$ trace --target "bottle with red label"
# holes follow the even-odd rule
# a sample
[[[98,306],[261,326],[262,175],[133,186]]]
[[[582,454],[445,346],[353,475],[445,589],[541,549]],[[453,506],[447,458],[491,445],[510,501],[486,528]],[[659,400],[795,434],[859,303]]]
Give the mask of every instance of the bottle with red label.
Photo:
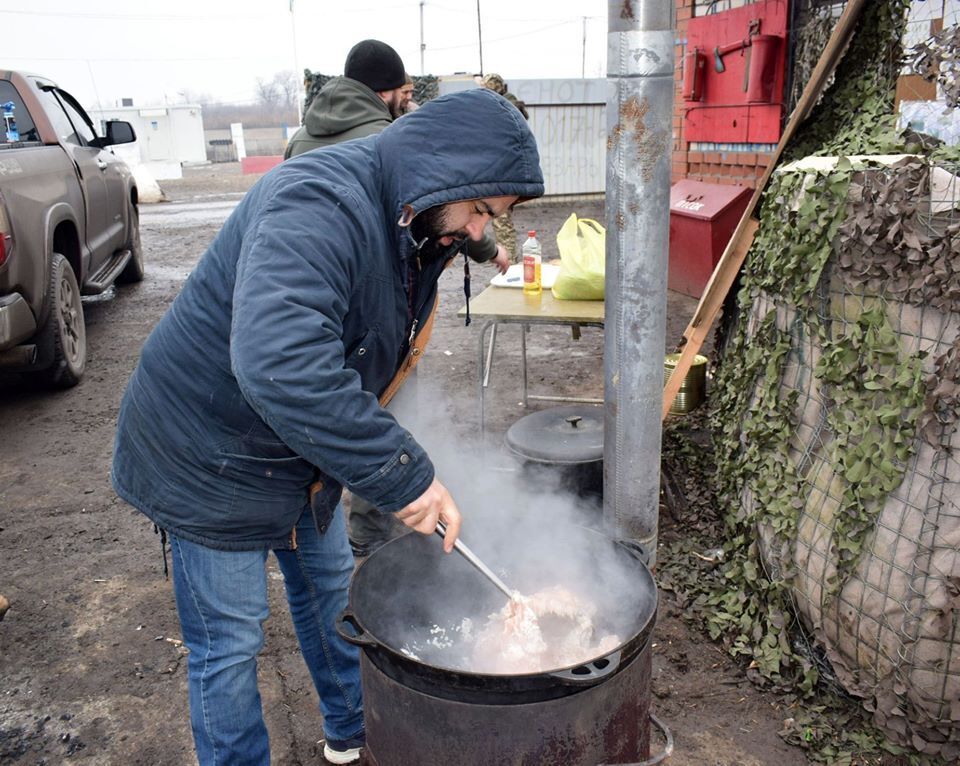
[[[532,230],[528,232],[528,237],[522,247],[523,277],[523,292],[531,294],[538,294],[542,292],[541,275],[542,254],[540,244],[536,237],[536,231]]]

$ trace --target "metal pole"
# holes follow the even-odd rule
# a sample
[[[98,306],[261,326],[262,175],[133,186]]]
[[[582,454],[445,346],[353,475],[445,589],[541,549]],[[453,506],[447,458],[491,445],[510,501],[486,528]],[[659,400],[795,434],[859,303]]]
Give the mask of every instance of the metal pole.
[[[604,523],[618,538],[636,541],[648,551],[651,566],[655,565],[658,521],[661,438],[661,408],[666,327],[666,293],[669,232],[669,208],[674,82],[674,0],[608,0],[608,64],[606,210],[607,231],[606,242],[604,477]]]
[[[289,0],[289,12],[290,14],[295,74],[300,87],[296,91],[297,125],[300,126],[303,121],[304,85],[304,76],[303,72],[300,68],[297,49],[297,41],[296,26],[294,8],[294,0]]]
[[[98,110],[103,113],[103,106],[99,94],[91,63],[88,58],[85,62],[87,66],[95,96]]]
[[[585,15],[582,19],[582,68],[581,77],[585,79],[585,70],[586,48],[586,40],[587,36],[586,31],[587,18]]]
[[[477,0],[477,17],[478,31],[479,53],[479,74],[482,76],[484,72],[483,67],[482,40],[481,15],[480,10],[480,0]]]
[[[420,62],[421,76],[425,76],[425,66],[424,59],[426,46],[424,40],[424,9],[425,1],[421,0],[420,5]]]

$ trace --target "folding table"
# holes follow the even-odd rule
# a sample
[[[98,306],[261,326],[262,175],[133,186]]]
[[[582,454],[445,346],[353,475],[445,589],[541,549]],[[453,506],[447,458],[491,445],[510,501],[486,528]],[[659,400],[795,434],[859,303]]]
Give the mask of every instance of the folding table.
[[[524,406],[531,400],[590,403],[602,403],[602,399],[529,394],[528,389],[526,349],[526,334],[530,325],[555,325],[572,327],[574,339],[579,339],[581,327],[604,327],[604,301],[585,301],[557,300],[548,289],[534,295],[524,293],[521,288],[490,285],[469,302],[471,319],[485,320],[479,336],[479,399],[481,438],[485,432],[485,390],[488,385],[495,352],[497,327],[501,324],[521,324],[521,358],[523,402]],[[462,317],[466,315],[466,306],[457,313]],[[491,329],[488,349],[485,337]]]

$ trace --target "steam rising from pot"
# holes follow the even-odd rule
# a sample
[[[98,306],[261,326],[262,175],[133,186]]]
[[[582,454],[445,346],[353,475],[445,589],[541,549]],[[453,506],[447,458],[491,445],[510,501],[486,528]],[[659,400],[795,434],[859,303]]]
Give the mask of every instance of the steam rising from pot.
[[[585,526],[598,527],[602,519],[600,508],[586,507],[584,501],[555,486],[530,487],[519,470],[501,470],[484,463],[478,444],[466,434],[459,433],[452,418],[447,417],[442,397],[420,385],[420,407],[394,407],[398,421],[411,431],[433,460],[439,479],[449,488],[464,518],[461,537],[507,585],[527,595],[561,587],[593,613],[595,636],[630,636],[639,606],[653,596],[639,592],[635,562],[618,555],[597,555],[597,547],[584,545]],[[475,572],[456,577],[451,574],[467,565],[455,555],[435,557],[432,571],[418,574],[418,582],[395,581],[392,585],[398,599],[429,599],[428,618],[421,607],[391,610],[399,623],[390,632],[411,656],[439,666],[470,670],[476,661],[469,650],[481,629],[506,603],[502,594]],[[404,614],[418,615],[416,619],[405,619]],[[594,657],[582,657],[577,662],[586,662]]]

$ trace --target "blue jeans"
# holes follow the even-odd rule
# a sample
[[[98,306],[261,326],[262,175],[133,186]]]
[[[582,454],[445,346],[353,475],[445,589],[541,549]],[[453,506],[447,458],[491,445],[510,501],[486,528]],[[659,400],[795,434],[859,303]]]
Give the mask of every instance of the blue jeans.
[[[221,551],[171,536],[175,594],[184,642],[188,649],[188,680],[191,723],[199,764],[217,764],[269,766],[269,737],[263,719],[257,680],[257,656],[264,643],[263,623],[268,617],[266,563],[268,551]],[[336,635],[334,620],[348,602],[348,587],[354,564],[347,537],[342,506],[338,507],[325,534],[320,536],[308,509],[301,518],[296,529],[297,549],[274,551],[284,576],[288,602],[302,653],[318,693],[326,738],[346,740],[362,732],[363,722],[358,649]]]

